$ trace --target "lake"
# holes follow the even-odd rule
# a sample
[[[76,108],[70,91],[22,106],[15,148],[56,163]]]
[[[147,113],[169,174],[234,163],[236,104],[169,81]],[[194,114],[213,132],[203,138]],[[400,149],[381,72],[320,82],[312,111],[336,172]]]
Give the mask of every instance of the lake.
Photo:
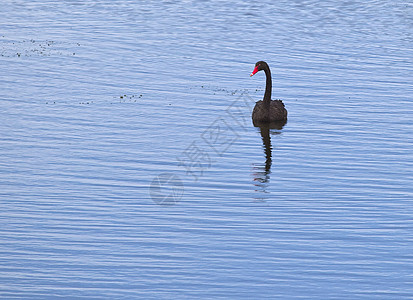
[[[409,1],[263,1],[259,2],[229,1],[81,1],[4,1],[0,13],[0,107],[1,111],[0,130],[0,298],[9,299],[413,299],[413,118],[413,4]],[[265,73],[249,76],[258,60],[264,60],[272,67],[273,99],[282,99],[288,111],[288,122],[274,126],[255,127],[250,119],[253,106],[264,96]]]

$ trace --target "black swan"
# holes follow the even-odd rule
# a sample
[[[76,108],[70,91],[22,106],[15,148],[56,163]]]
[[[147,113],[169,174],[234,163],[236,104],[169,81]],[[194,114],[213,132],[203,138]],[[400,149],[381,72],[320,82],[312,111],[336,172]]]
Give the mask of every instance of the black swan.
[[[282,101],[280,100],[271,100],[272,85],[272,81],[270,69],[267,63],[263,61],[259,61],[255,64],[255,68],[250,75],[251,77],[259,71],[264,70],[266,77],[266,87],[264,96],[263,100],[257,101],[252,114],[252,119],[254,123],[266,123],[284,121],[284,123],[287,119],[287,111]]]

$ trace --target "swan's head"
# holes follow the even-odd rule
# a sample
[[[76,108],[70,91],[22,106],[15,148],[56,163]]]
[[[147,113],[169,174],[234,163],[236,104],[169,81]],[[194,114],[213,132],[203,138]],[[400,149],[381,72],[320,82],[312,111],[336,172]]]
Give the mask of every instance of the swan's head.
[[[255,64],[255,68],[254,69],[250,75],[251,76],[252,76],[258,72],[259,71],[263,70],[268,67],[267,63],[264,61],[259,61]]]

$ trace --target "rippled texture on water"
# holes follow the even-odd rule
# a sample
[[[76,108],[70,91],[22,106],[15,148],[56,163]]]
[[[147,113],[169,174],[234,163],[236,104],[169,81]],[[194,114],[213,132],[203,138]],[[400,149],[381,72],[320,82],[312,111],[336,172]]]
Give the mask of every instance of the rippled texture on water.
[[[19,1],[5,1],[0,12],[1,108],[0,189],[0,297],[6,299],[174,299],[299,299],[409,299],[413,298],[412,145],[413,5],[408,1],[288,1],[249,3],[242,1],[86,1]],[[250,79],[249,75],[257,60],[267,60],[273,73],[273,97],[283,100],[290,114],[286,125],[254,128],[250,118],[254,102],[263,98],[265,78],[261,72]]]

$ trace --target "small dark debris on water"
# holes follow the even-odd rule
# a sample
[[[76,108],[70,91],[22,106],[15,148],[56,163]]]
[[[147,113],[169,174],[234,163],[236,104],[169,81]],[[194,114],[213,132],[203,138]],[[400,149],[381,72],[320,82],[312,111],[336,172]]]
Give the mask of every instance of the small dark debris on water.
[[[60,42],[48,39],[44,40],[26,39],[16,40],[12,38],[8,38],[3,35],[1,37],[7,39],[2,41],[0,49],[0,57],[21,57],[44,56],[72,56],[77,55],[73,47],[78,47],[82,45],[80,43],[76,43]]]
[[[230,95],[232,96],[244,93],[248,91],[247,89],[243,89],[239,90],[240,89],[231,90],[227,88],[217,86],[209,85],[200,85],[201,88],[212,92],[214,94],[212,95],[223,94]]]
[[[129,100],[131,100],[128,102],[136,102],[136,99],[141,98],[142,98],[143,95],[141,94],[138,95],[136,94],[129,95],[125,94],[120,96],[119,97],[120,100],[124,100],[125,103],[127,98]]]

